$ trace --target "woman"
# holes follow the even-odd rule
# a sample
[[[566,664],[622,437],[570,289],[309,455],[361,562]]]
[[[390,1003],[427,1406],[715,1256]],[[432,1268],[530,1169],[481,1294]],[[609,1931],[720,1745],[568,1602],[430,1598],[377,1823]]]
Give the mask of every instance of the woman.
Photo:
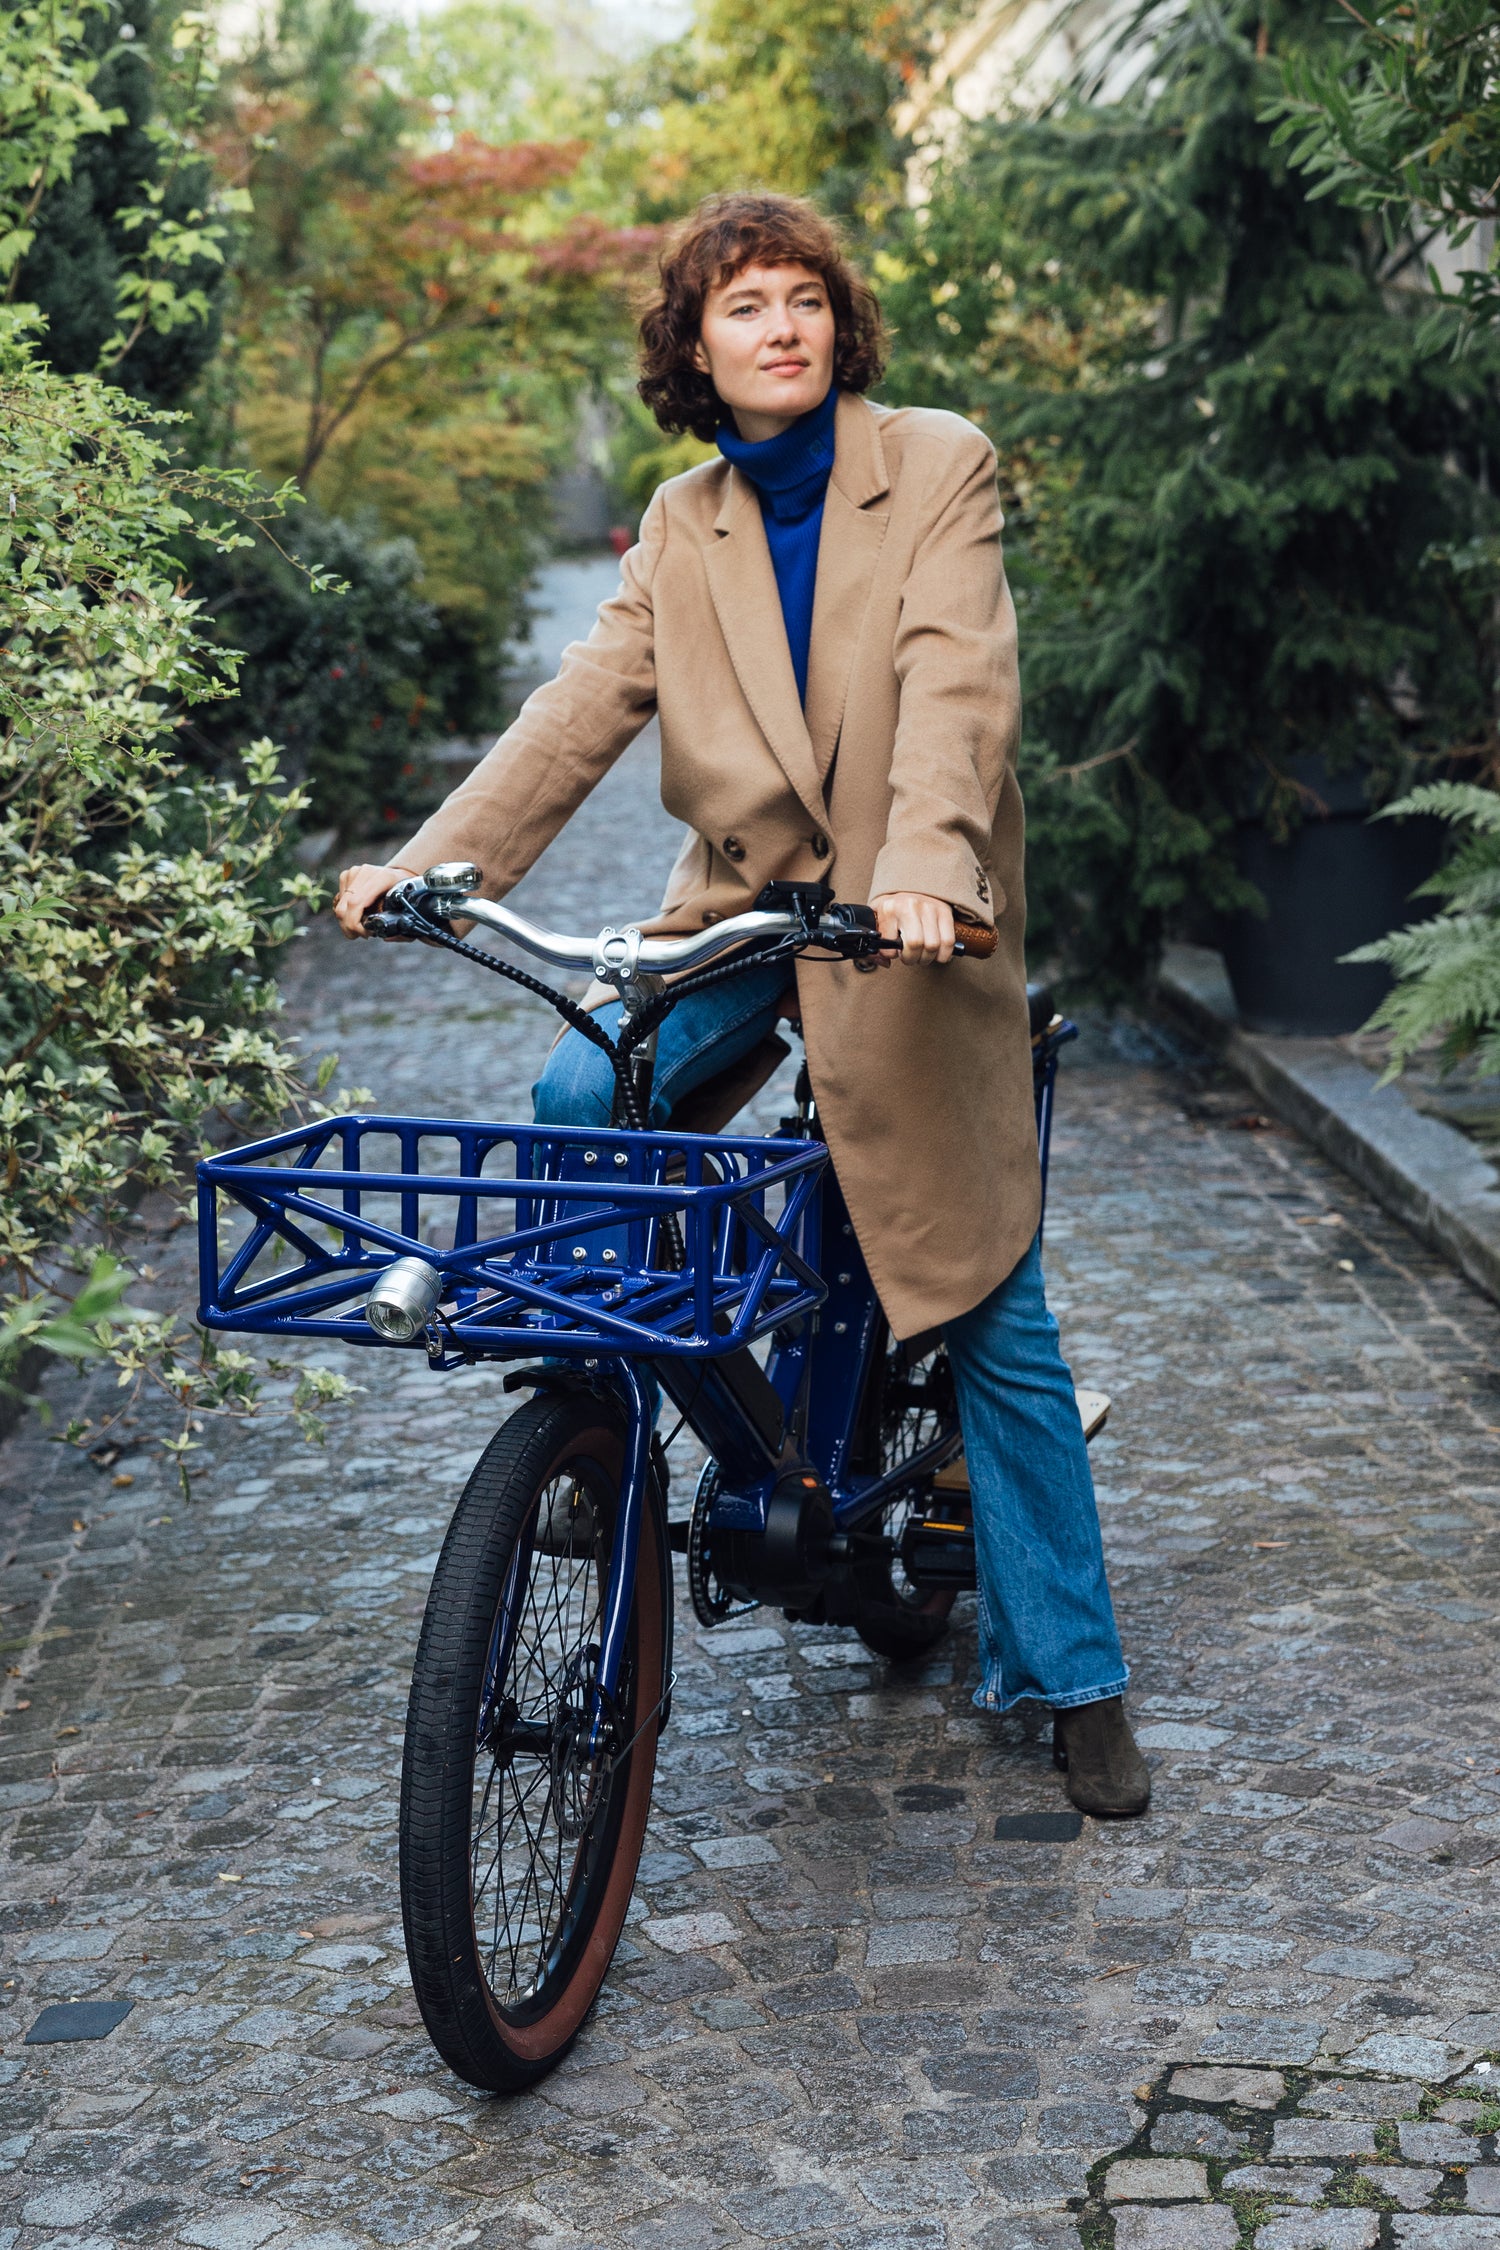
[[[754,1054],[784,1011],[800,1015],[817,1108],[863,1252],[896,1338],[943,1329],[956,1381],[975,1513],[984,1676],[974,1702],[999,1712],[1026,1698],[1050,1702],[1072,1801],[1095,1815],[1143,1812],[1150,1784],[1123,1710],[1126,1667],[1112,1618],[1085,1442],[1043,1288],[1038,1246],[1039,1185],[1024,974],[1023,814],[1013,766],[1020,723],[1014,613],[1004,578],[993,447],[973,425],[942,411],[872,407],[861,395],[882,371],[880,312],[825,219],[793,198],[743,194],[710,200],[670,243],[642,327],[642,393],[664,428],[716,440],[720,457],[660,487],[592,632],[392,864],[346,870],[335,911],[349,936],[396,879],[444,860],[474,861],[495,898],[516,883],[654,712],[661,718],[663,805],[689,828],[652,933],[692,931],[749,907],[767,881],[830,879],[841,898],[868,901],[901,954],[878,976],[839,963],[798,964],[793,998],[781,970],[761,969],[683,1004],[660,1035],[657,1114]],[[545,1122],[608,1121],[609,1069],[576,1032],[555,1047],[536,1092]],[[955,914],[997,927],[995,958],[952,961]]]

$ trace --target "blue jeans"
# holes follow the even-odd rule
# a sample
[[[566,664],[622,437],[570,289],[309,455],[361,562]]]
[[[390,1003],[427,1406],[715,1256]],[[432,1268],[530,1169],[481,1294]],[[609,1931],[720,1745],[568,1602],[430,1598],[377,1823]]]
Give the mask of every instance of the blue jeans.
[[[1069,1708],[1120,1694],[1128,1676],[1113,1617],[1085,1440],[1056,1322],[1046,1307],[1039,1244],[1034,1242],[1013,1271],[982,1303],[946,1326],[944,1334],[955,1381],[974,1510],[983,1680],[972,1701],[997,1713],[1029,1698]],[[659,1035],[652,1117],[665,1124],[674,1102],[748,1053],[775,1026],[788,981],[784,964],[757,969],[686,999],[667,1019]],[[547,1124],[608,1124],[614,1075],[604,1054],[571,1029],[555,1046],[533,1091],[536,1122]],[[597,1020],[614,1033],[620,1016],[617,1002],[599,1011]]]
[[[1111,1606],[1086,1443],[1068,1368],[1062,1357],[1056,1320],[1046,1306],[1039,1241],[1035,1239],[1011,1274],[975,1308],[945,1326],[945,1339],[955,1382],[973,1505],[979,1584],[979,1637],[984,1680],[972,1699],[978,1707],[1001,1712],[1028,1698],[1068,1708],[1122,1693],[1128,1677]]]
[[[665,1124],[674,1105],[712,1076],[748,1055],[776,1025],[783,996],[793,987],[788,963],[782,962],[751,970],[683,1000],[669,1015],[659,1031],[653,1084],[652,1123]],[[608,1058],[579,1033],[569,1029],[553,1048],[533,1092],[535,1123],[558,1125],[609,1125],[615,1080]],[[614,1038],[621,1020],[621,1004],[615,1001],[595,1010],[595,1021]]]

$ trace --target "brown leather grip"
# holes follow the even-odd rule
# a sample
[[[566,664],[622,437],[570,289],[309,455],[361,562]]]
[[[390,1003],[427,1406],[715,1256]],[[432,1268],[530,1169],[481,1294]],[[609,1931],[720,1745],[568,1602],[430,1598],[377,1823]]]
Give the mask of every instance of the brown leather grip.
[[[998,932],[992,927],[955,918],[956,935],[966,957],[985,959],[992,957],[998,945]]]

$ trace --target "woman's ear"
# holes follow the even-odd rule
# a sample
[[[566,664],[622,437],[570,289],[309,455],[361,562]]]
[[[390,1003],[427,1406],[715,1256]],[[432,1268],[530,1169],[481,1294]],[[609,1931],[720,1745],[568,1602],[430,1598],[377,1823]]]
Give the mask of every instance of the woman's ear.
[[[691,362],[695,370],[706,377],[711,377],[711,368],[708,356],[700,336],[692,348]]]

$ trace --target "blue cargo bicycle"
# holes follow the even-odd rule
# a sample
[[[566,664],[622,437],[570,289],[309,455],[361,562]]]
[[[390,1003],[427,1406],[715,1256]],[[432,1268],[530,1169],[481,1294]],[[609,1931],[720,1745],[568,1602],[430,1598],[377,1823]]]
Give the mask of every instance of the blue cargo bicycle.
[[[395,888],[366,926],[384,938],[441,945],[541,995],[611,1058],[616,1086],[612,1126],[590,1129],[362,1115],[319,1121],[207,1160],[200,1167],[201,1319],[206,1327],[420,1352],[436,1371],[519,1359],[504,1387],[531,1393],[487,1446],[458,1503],[431,1585],[414,1665],[400,1793],[400,1879],[409,1968],[425,2026],[448,2066],[477,2088],[517,2091],[555,2065],[579,2031],[607,1973],[629,1906],[648,1817],[658,1739],[672,1707],[672,1551],[683,1553],[694,1614],[709,1628],[757,1603],[852,1630],[894,1662],[920,1657],[942,1633],[958,1591],[975,1583],[974,1547],[953,1385],[940,1334],[892,1342],[828,1160],[804,1063],[791,1117],[768,1139],[649,1126],[655,1033],[686,994],[772,959],[812,955],[864,962],[883,945],[868,909],[836,904],[826,886],[771,886],[752,910],[690,937],[645,940],[634,928],[580,940],[551,933],[478,896],[476,869],[448,865]],[[559,971],[593,971],[625,1004],[614,1039],[567,995],[453,933],[452,923],[478,923]],[[652,1427],[658,1386],[710,1456],[686,1520],[669,1521],[667,1456]],[[1058,1050],[1076,1033],[1032,990],[1033,1053],[1044,1175]],[[964,950],[992,951],[993,932],[968,927]]]

